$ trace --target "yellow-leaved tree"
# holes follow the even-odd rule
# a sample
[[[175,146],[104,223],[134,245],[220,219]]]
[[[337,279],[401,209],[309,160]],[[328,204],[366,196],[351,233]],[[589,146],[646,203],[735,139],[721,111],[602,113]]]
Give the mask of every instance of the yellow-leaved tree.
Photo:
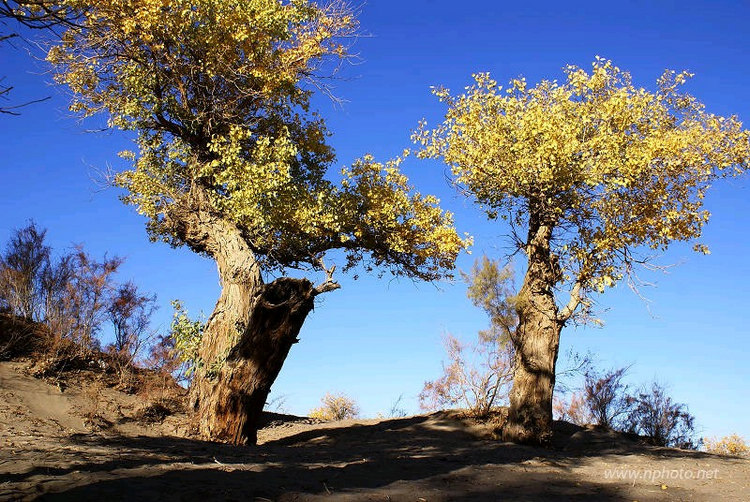
[[[487,74],[474,74],[475,84],[456,97],[443,88],[434,92],[448,107],[444,122],[432,130],[423,122],[414,137],[422,146],[421,157],[442,159],[450,166],[456,185],[475,199],[491,220],[500,217],[513,225],[516,248],[524,253],[528,265],[517,302],[519,325],[513,337],[517,360],[508,421],[503,433],[506,440],[544,442],[551,435],[553,386],[561,329],[572,320],[590,321],[591,298],[630,274],[634,265],[642,263],[653,250],[665,250],[673,241],[694,241],[710,217],[701,202],[714,180],[743,173],[750,162],[749,134],[736,117],[721,117],[706,112],[704,105],[681,88],[691,74],[666,71],[653,92],[633,85],[629,74],[606,60],[597,57],[590,72],[568,65],[564,82],[544,80],[530,89],[524,79],[515,79],[505,91]],[[703,244],[695,244],[696,251],[708,252]]]
[[[343,171],[340,182],[329,181],[325,173],[335,159],[323,120],[310,110],[311,90],[324,85],[331,68],[347,56],[347,42],[356,34],[357,22],[348,6],[335,0],[323,6],[304,0],[65,0],[61,3],[84,15],[48,52],[58,81],[68,85],[75,95],[71,108],[87,116],[104,113],[112,126],[137,133],[137,150],[121,154],[132,162],[132,168],[117,175],[114,182],[126,190],[123,199],[147,217],[150,236],[213,258],[217,263],[223,292],[202,333],[190,395],[202,437],[239,444],[255,441],[259,417],[272,385],[317,296],[340,287],[322,260],[327,251],[338,250],[346,257],[345,270],[363,262],[366,268],[382,266],[397,274],[432,281],[445,275],[468,242],[457,235],[450,214],[440,209],[436,198],[415,193],[399,169],[400,159],[380,164],[368,155]],[[290,268],[326,274],[320,284],[284,275]]]

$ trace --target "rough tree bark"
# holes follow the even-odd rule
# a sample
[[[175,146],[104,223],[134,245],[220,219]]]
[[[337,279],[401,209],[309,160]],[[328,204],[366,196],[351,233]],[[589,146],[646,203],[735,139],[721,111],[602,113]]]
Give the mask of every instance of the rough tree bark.
[[[191,387],[191,404],[196,414],[200,435],[207,439],[239,444],[255,444],[261,414],[269,393],[293,344],[298,341],[297,337],[308,314],[313,307],[315,288],[305,279],[280,278],[268,284],[229,282],[228,277],[222,273],[224,287],[220,298],[204,332],[202,346],[199,354],[204,363],[202,370],[198,371]]]
[[[560,272],[556,257],[551,251],[552,222],[546,222],[532,214],[530,219],[527,249],[528,267],[519,296],[518,312],[519,324],[513,339],[516,354],[514,382],[510,395],[510,405],[508,419],[503,430],[503,439],[507,441],[542,444],[550,440],[552,428],[552,398],[555,381],[555,368],[558,354],[560,334],[564,323],[560,320],[553,289],[559,278]]]
[[[190,407],[194,414],[199,433],[204,439],[239,444],[255,444],[262,411],[271,388],[293,344],[297,343],[300,330],[309,312],[313,309],[315,295],[338,288],[330,278],[316,287],[308,280],[282,277],[264,285],[255,255],[239,230],[230,222],[204,211],[186,211],[172,216],[172,223],[181,240],[195,250],[208,254],[216,260],[222,287],[221,295],[205,327],[199,353],[202,366],[196,373],[190,389]]]

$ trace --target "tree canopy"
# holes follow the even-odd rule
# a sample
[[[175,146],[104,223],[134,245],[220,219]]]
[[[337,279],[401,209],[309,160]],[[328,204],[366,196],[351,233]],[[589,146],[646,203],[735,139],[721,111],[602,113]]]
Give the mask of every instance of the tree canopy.
[[[357,33],[357,23],[349,7],[337,0],[322,6],[303,0],[104,0],[98,1],[66,0],[62,3],[85,14],[78,26],[68,28],[59,44],[53,45],[48,55],[59,82],[67,84],[75,94],[72,109],[86,116],[106,112],[109,126],[137,132],[137,151],[121,153],[134,165],[114,178],[127,192],[123,199],[148,217],[151,236],[213,255],[215,250],[186,226],[187,220],[211,215],[238,230],[265,270],[281,270],[287,267],[322,267],[321,256],[330,249],[344,249],[350,267],[367,259],[368,266],[389,265],[394,272],[424,279],[440,278],[467,242],[456,235],[450,214],[439,209],[437,199],[414,192],[399,169],[400,159],[380,163],[367,155],[343,171],[339,184],[325,177],[335,160],[324,121],[310,109],[311,90],[327,87],[326,80],[347,55],[348,44]]]
[[[430,130],[424,120],[414,138],[423,145],[420,156],[442,158],[451,168],[457,184],[477,201],[491,219],[502,217],[515,227],[544,226],[550,229],[552,285],[568,284],[573,295],[569,304],[558,313],[563,322],[581,306],[587,306],[586,294],[611,286],[648,258],[648,250],[664,250],[672,242],[698,239],[710,213],[703,208],[704,194],[716,179],[743,173],[750,162],[749,134],[737,117],[722,117],[706,112],[704,105],[682,88],[692,74],[667,70],[658,81],[656,92],[634,86],[630,74],[604,59],[597,57],[590,72],[575,66],[566,66],[564,82],[545,80],[530,88],[524,78],[515,79],[505,91],[486,73],[474,74],[475,84],[456,97],[443,87],[433,91],[448,107],[443,123]],[[531,241],[515,232],[517,247],[528,253]],[[699,242],[694,248],[707,254],[708,249]]]

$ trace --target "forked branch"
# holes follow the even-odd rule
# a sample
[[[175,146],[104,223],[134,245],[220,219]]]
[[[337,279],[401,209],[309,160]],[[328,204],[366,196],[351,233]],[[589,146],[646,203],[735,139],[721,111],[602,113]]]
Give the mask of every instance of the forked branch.
[[[322,258],[318,259],[319,266],[326,272],[326,277],[324,281],[313,288],[313,296],[336,290],[341,288],[341,285],[333,279],[333,273],[335,272],[336,266],[334,263],[330,268],[326,268]]]

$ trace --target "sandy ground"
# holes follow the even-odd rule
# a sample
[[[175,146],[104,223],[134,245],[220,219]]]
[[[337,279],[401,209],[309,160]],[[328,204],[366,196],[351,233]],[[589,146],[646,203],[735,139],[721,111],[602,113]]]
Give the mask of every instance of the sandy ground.
[[[290,501],[303,500],[432,502],[437,501],[515,500],[534,501],[559,500],[609,500],[640,501],[663,500],[731,501],[750,500],[750,460],[721,457],[694,452],[644,446],[612,433],[561,426],[554,449],[533,448],[498,442],[479,429],[446,413],[397,419],[317,423],[311,420],[273,417],[269,426],[260,431],[260,446],[237,448],[178,437],[184,417],[170,417],[163,423],[150,425],[131,420],[139,407],[133,396],[120,395],[111,389],[59,388],[23,374],[19,363],[0,363],[0,500],[183,500]]]

